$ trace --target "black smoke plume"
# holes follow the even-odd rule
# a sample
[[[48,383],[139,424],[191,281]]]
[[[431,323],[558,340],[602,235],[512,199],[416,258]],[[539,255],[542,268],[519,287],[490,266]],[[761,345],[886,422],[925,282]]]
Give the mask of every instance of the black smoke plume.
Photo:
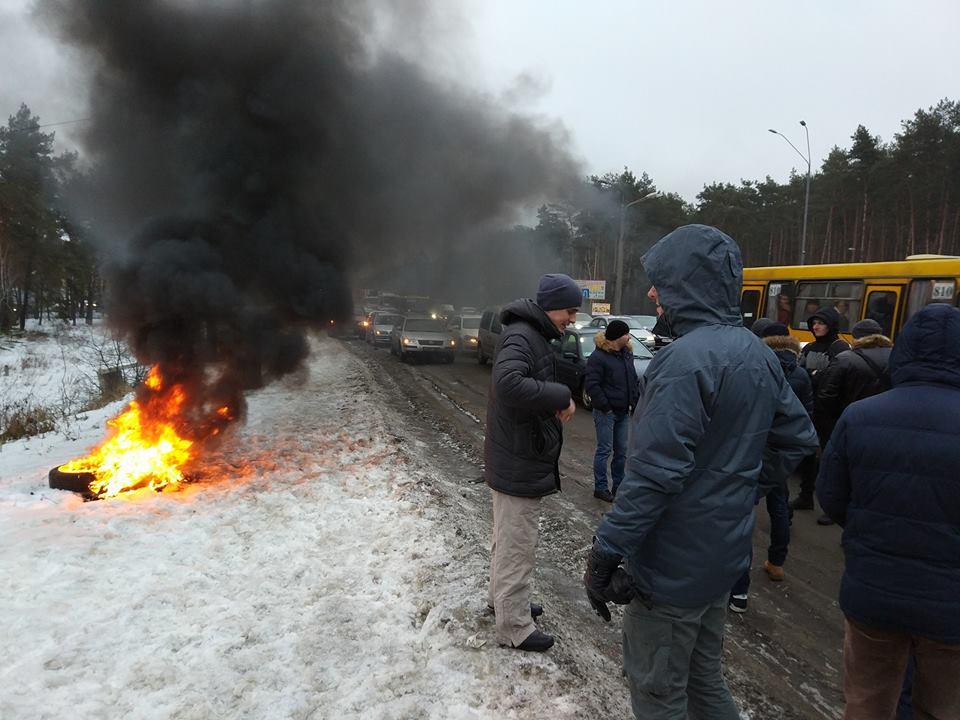
[[[433,43],[427,3],[376,3],[357,0],[41,0],[37,13],[66,42],[75,47],[90,69],[90,121],[83,148],[94,168],[96,195],[81,211],[108,242],[109,321],[129,339],[141,363],[160,365],[171,380],[187,381],[195,391],[195,411],[201,418],[222,403],[240,409],[242,389],[295,370],[309,351],[305,331],[350,314],[352,281],[359,275],[382,276],[384,267],[410,268],[411,260],[435,259],[513,219],[517,210],[563,191],[579,175],[562,133],[499,106],[492,99],[451,84],[385,44],[378,28],[406,28],[405,43]],[[467,274],[456,282],[482,285],[485,279]]]

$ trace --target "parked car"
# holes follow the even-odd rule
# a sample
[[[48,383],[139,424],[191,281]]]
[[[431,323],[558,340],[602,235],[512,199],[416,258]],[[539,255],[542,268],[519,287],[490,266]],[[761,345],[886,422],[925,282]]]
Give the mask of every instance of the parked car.
[[[650,316],[603,316],[601,317],[596,317],[587,325],[585,329],[593,329],[596,333],[605,329],[609,323],[615,320],[619,320],[624,322],[628,325],[632,338],[639,343],[643,344],[647,349],[653,349],[656,343],[656,337],[652,330],[652,323],[648,328],[646,320],[642,321],[637,318],[646,318]],[[653,318],[654,324],[657,318]]]
[[[577,312],[576,319],[572,327],[579,329],[587,326],[594,319],[593,316],[587,313]]]
[[[402,317],[394,311],[376,311],[371,316],[366,337],[368,343],[375,346],[389,346],[391,342],[391,333],[395,325]]]
[[[481,317],[478,333],[478,351],[477,355],[479,364],[484,365],[489,360],[495,360],[497,345],[502,328],[500,320],[501,306],[493,306],[485,309]]]
[[[559,381],[567,385],[575,399],[587,410],[592,410],[592,402],[584,387],[584,379],[588,357],[596,350],[595,338],[598,331],[594,328],[583,328],[579,329],[568,327],[563,337],[550,343],[557,355],[557,372]],[[642,376],[653,357],[652,353],[642,344],[633,342],[634,364],[638,377]]]
[[[394,326],[391,335],[391,352],[405,362],[416,357],[440,357],[447,363],[454,363],[457,343],[451,336],[445,321],[427,316],[412,315],[400,318]]]
[[[462,314],[451,319],[450,330],[456,339],[460,353],[476,354],[479,349],[479,339],[478,335],[481,319],[481,315],[477,314]]]

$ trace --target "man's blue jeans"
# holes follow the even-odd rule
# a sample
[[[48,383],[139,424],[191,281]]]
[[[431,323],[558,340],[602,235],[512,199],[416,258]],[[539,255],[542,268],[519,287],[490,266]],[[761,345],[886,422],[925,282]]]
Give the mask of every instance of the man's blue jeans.
[[[611,464],[612,490],[615,494],[623,479],[624,473],[628,440],[630,415],[626,412],[604,412],[594,409],[593,416],[596,430],[597,446],[593,465],[595,490],[608,490],[607,473],[607,462],[612,452],[613,458]]]
[[[772,565],[783,566],[787,556],[790,535],[789,502],[789,491],[785,483],[768,493],[766,497],[766,505],[770,520],[770,544],[768,548],[768,560]],[[748,569],[731,590],[732,595],[746,595],[750,585],[750,570]],[[751,566],[752,564],[752,544],[751,546]]]

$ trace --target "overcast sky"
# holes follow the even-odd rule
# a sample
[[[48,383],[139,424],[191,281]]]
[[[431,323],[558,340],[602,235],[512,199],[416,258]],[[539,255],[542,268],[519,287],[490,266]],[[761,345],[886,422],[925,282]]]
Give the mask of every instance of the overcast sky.
[[[522,110],[562,122],[570,133],[573,149],[589,173],[616,171],[625,166],[650,173],[661,190],[675,191],[692,201],[705,182],[760,178],[768,174],[781,181],[802,162],[784,141],[766,132],[771,127],[780,130],[806,151],[801,119],[808,122],[815,167],[834,145],[849,146],[849,137],[860,122],[887,141],[917,108],[930,106],[945,96],[958,100],[960,1],[915,0],[911,2],[814,0],[803,3],[760,1],[675,0],[671,2],[540,0],[463,0],[462,20],[443,41],[459,55],[455,76],[493,96],[509,96]],[[27,0],[0,0],[0,116],[7,117],[24,100],[44,123],[75,119],[83,114],[78,83],[70,68],[74,60],[50,41],[26,16]],[[64,146],[71,142],[70,125],[56,129]]]

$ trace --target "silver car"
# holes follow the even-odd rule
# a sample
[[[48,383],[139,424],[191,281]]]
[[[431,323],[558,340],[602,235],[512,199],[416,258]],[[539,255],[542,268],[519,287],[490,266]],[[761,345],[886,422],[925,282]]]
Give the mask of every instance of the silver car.
[[[478,335],[479,331],[481,316],[478,314],[464,314],[451,318],[450,330],[457,341],[457,347],[461,353],[477,354],[479,345],[479,339]]]
[[[604,316],[600,317],[596,317],[584,328],[588,330],[594,329],[595,331],[604,330],[608,324],[618,319],[628,325],[629,332],[633,339],[641,343],[649,349],[652,349],[656,340],[655,336],[647,325],[649,316]]]
[[[427,316],[407,316],[400,319],[394,326],[391,336],[391,352],[400,357],[401,361],[411,360],[415,357],[442,357],[445,362],[454,363],[457,343],[450,333],[445,321]]]
[[[402,319],[400,315],[394,311],[377,311],[372,314],[370,321],[370,326],[367,330],[366,337],[367,342],[375,346],[389,346],[391,341],[391,333],[396,323]]]

